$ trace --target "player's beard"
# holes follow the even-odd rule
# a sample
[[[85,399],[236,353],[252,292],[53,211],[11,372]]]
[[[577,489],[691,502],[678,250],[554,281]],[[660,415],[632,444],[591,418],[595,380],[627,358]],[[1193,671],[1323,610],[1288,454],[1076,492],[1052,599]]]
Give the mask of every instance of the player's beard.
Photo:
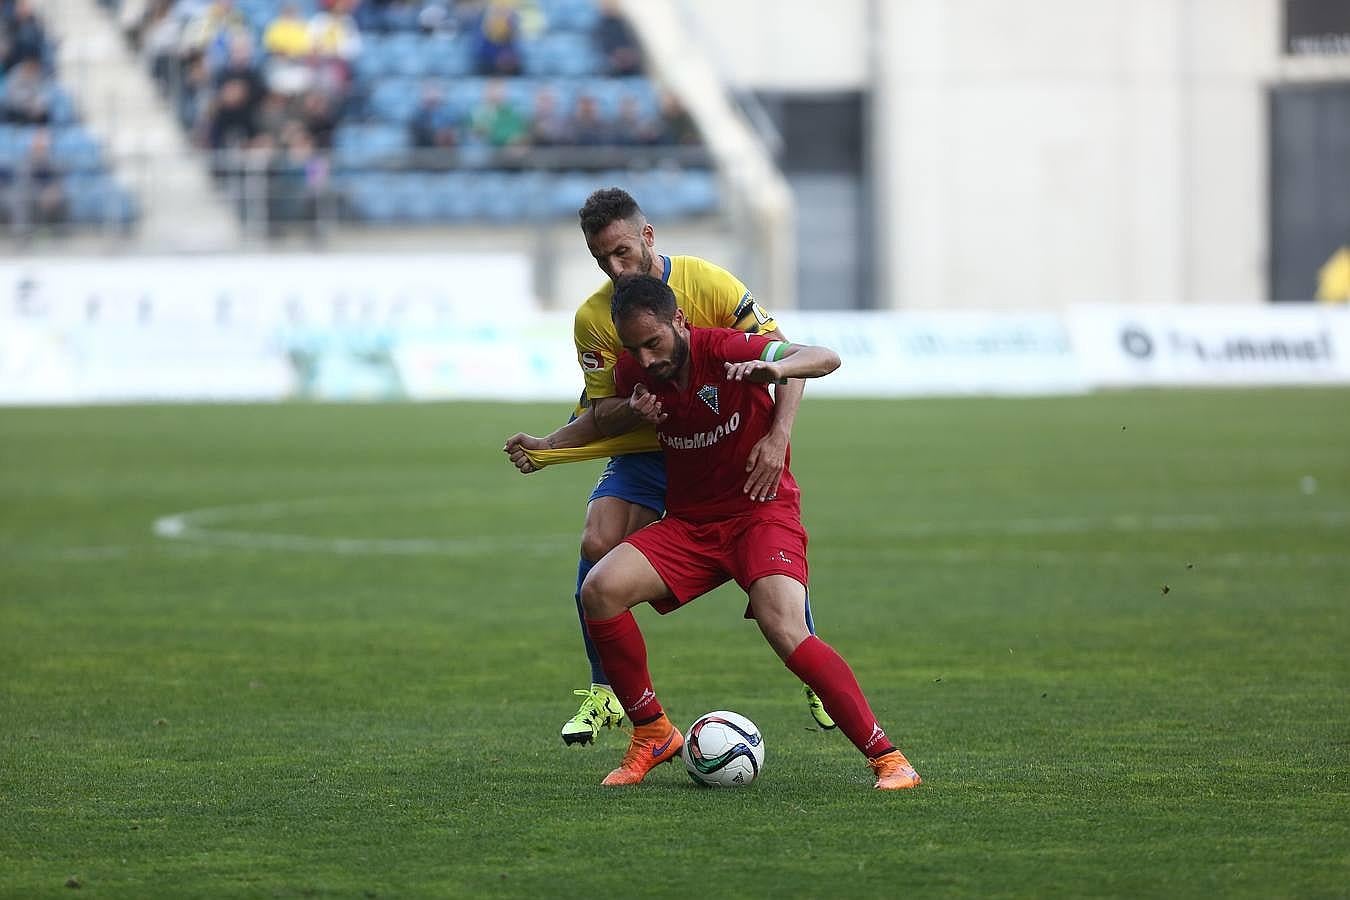
[[[665,382],[673,381],[683,369],[688,359],[689,353],[689,342],[684,338],[671,326],[673,341],[673,347],[671,359],[646,368],[647,373],[654,381]]]

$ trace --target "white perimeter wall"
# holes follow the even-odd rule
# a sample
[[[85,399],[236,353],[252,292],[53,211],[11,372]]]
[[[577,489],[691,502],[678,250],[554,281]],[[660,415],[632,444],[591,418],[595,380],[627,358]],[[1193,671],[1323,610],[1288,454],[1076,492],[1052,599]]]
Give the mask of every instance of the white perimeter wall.
[[[761,90],[804,91],[855,90],[868,82],[867,41],[871,0],[675,0],[695,23],[695,40],[705,45],[733,82]]]
[[[825,90],[871,85],[874,91],[872,142],[880,197],[876,206],[883,307],[1061,307],[1071,302],[1258,303],[1266,298],[1268,181],[1265,84],[1281,78],[1279,0],[864,0],[824,3],[807,0],[685,0],[701,21],[716,28],[718,52],[738,80],[755,88]]]

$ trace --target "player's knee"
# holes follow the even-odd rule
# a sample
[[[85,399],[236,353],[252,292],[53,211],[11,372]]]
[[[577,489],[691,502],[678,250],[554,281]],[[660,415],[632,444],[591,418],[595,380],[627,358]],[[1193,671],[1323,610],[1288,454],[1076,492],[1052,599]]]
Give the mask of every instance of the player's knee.
[[[588,619],[603,619],[610,618],[622,612],[622,608],[614,609],[615,592],[612,588],[611,581],[602,570],[593,570],[583,584],[581,591],[581,600],[584,613]]]
[[[591,562],[597,562],[622,541],[623,536],[618,529],[588,524],[583,533],[581,543],[581,556]]]

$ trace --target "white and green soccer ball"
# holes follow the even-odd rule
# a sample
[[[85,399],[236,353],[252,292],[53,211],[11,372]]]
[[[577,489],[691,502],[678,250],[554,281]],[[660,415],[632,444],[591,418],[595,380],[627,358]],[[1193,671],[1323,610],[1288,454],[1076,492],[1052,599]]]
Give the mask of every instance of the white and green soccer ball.
[[[691,778],[700,785],[715,787],[733,787],[749,785],[758,777],[763,767],[765,752],[763,739],[757,726],[748,718],[731,711],[714,711],[699,717],[687,730],[682,755],[687,770]]]

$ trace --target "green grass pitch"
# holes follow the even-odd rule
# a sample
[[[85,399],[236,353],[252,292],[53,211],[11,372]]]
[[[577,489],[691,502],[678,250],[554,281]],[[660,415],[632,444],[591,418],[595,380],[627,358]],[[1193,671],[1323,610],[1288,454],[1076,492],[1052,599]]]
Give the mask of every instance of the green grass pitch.
[[[668,618],[639,609],[658,693],[679,725],[717,707],[751,716],[767,738],[765,774],[744,791],[698,790],[676,766],[663,766],[634,790],[601,789],[627,738],[611,731],[593,748],[564,748],[556,733],[587,677],[571,597],[579,523],[598,462],[518,476],[498,449],[511,430],[548,431],[564,411],[556,405],[247,406],[0,410],[0,896],[151,896],[632,896],[1346,896],[1350,864],[1350,390],[1123,393],[1064,399],[811,401],[809,389],[793,444],[811,542],[812,594],[819,632],[849,659],[880,718],[927,780],[919,790],[881,795],[843,735],[814,730],[797,684],[742,615],[742,596],[726,587]]]

